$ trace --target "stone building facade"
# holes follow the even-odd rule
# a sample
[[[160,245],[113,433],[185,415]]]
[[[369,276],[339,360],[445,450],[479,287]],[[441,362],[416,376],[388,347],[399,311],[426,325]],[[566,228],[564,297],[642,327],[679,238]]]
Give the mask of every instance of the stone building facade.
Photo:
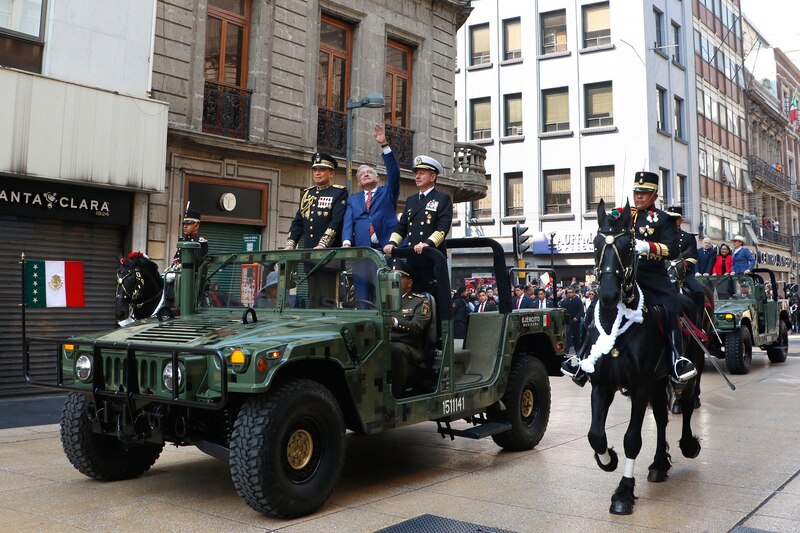
[[[362,163],[380,166],[380,151],[372,136],[373,123],[385,123],[391,145],[400,158],[404,179],[409,178],[412,155],[423,152],[439,159],[446,171],[439,184],[450,192],[470,189],[470,180],[478,184],[475,195],[485,191],[484,184],[459,166],[454,173],[453,94],[456,31],[469,13],[468,2],[459,0],[412,1],[326,0],[164,0],[158,1],[153,72],[153,97],[169,103],[169,118],[166,192],[149,196],[148,254],[159,262],[171,258],[180,229],[179,221],[188,202],[204,216],[201,231],[210,239],[212,252],[241,251],[247,239],[261,239],[257,246],[268,248],[281,247],[303,188],[310,185],[310,156],[316,150],[332,152],[341,163],[334,182],[344,186],[346,103],[377,91],[386,97],[384,109],[353,109],[352,155],[353,168]],[[402,199],[413,186],[412,180],[403,179]]]

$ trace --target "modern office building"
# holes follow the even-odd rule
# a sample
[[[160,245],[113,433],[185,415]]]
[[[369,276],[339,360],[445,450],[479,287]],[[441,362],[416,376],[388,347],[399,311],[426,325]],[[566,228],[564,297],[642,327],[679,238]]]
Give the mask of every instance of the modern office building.
[[[661,175],[659,206],[683,204],[688,227],[696,231],[701,219],[697,170],[696,105],[692,3],[679,0],[648,0],[643,2],[550,0],[514,2],[475,0],[468,22],[458,31],[458,55],[456,67],[457,139],[487,148],[485,164],[489,194],[483,199],[458,206],[456,234],[500,237],[510,251],[511,226],[519,222],[534,234],[533,254],[524,258],[533,265],[550,265],[550,239],[554,245],[553,261],[562,277],[584,277],[594,265],[591,242],[596,229],[596,209],[601,198],[608,206],[623,204],[630,196],[635,172],[645,169]],[[475,254],[453,256],[454,277],[466,277],[481,270],[488,258]]]

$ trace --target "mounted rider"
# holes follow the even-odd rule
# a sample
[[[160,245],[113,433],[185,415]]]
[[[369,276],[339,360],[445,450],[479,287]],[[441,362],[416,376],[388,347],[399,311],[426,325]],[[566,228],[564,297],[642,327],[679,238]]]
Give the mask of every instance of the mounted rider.
[[[694,233],[684,231],[681,227],[683,220],[683,208],[680,206],[672,206],[667,208],[667,212],[674,220],[679,233],[679,257],[683,262],[683,276],[680,280],[689,293],[698,311],[698,317],[693,317],[694,324],[699,324],[698,320],[705,305],[705,292],[702,286],[695,277],[695,272],[698,261],[697,241]]]
[[[651,172],[641,171],[636,173],[634,181],[634,199],[635,209],[632,209],[634,230],[636,238],[635,251],[640,254],[636,279],[648,306],[661,306],[665,309],[667,316],[666,330],[672,353],[672,378],[683,383],[695,376],[697,372],[692,362],[683,357],[682,333],[679,325],[680,305],[666,270],[665,260],[678,258],[679,252],[679,235],[677,227],[669,215],[654,206],[658,196],[658,186],[659,176]],[[575,382],[582,386],[586,383],[587,376],[580,368],[579,363],[585,356],[588,343],[584,343],[578,356],[565,361],[562,365],[562,373],[572,377]]]

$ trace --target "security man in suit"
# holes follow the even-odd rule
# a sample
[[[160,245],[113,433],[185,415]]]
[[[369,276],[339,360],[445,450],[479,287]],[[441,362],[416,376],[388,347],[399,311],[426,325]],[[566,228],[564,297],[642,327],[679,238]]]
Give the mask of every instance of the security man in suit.
[[[695,273],[698,260],[698,252],[695,234],[684,231],[681,227],[683,220],[683,208],[680,206],[672,206],[667,209],[667,213],[675,220],[676,227],[679,233],[679,258],[683,259],[684,263],[684,274],[682,280],[682,284],[689,292],[698,312],[698,316],[692,318],[697,326],[705,305],[705,293],[703,288],[695,277]]]
[[[397,204],[400,188],[400,169],[397,160],[386,139],[384,131],[380,124],[375,124],[374,137],[381,147],[387,174],[387,182],[385,186],[379,186],[379,178],[374,168],[364,164],[357,170],[357,179],[363,193],[355,193],[350,195],[347,202],[342,239],[344,248],[352,245],[382,249],[388,242],[392,231],[397,224]]]
[[[534,308],[534,303],[532,299],[525,295],[524,288],[525,290],[525,286],[520,284],[515,287],[514,290],[515,295],[512,301],[512,310],[523,309],[530,309]]]
[[[429,327],[435,327],[431,322],[432,313],[430,301],[425,295],[412,292],[414,273],[404,261],[396,260],[393,269],[402,272],[401,285],[403,293],[400,311],[390,317],[389,322],[391,333],[392,383],[392,393],[397,398],[403,397],[405,390],[410,367],[425,368],[426,361],[425,352],[426,339]]]
[[[664,307],[667,313],[667,334],[672,356],[672,378],[680,382],[687,381],[697,374],[694,364],[683,356],[682,334],[679,323],[680,305],[667,273],[665,261],[678,258],[679,234],[675,224],[669,215],[654,206],[658,196],[659,175],[651,172],[641,171],[634,176],[634,213],[635,251],[640,254],[636,281],[642,291],[646,305],[651,306],[656,305]],[[567,360],[562,365],[562,372],[573,377],[574,381],[582,386],[586,380],[586,376],[578,365],[580,359],[589,343],[584,343],[578,357]]]
[[[298,210],[291,224],[285,249],[295,249],[299,244],[301,248],[322,248],[335,247],[340,245],[344,217],[347,203],[348,193],[345,187],[330,183],[333,177],[338,164],[334,157],[325,153],[315,153],[312,157],[312,170],[314,185],[303,190]]]
[[[446,255],[445,239],[451,228],[453,209],[452,201],[449,195],[435,189],[436,179],[443,172],[443,168],[437,160],[427,156],[417,156],[414,162],[415,180],[419,193],[408,197],[400,219],[384,249],[385,254],[391,254],[393,249],[401,244],[405,238],[417,254],[422,254],[425,247],[434,246]],[[409,262],[418,272],[418,286],[427,291],[433,278],[431,265],[412,257]]]

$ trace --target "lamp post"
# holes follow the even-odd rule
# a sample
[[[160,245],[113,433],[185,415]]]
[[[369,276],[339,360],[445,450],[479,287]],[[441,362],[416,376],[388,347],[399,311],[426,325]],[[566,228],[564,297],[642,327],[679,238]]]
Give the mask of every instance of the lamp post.
[[[550,262],[551,270],[555,271],[554,270],[554,238],[556,234],[556,232],[552,232],[549,234],[550,242]]]
[[[372,92],[365,97],[359,100],[349,100],[346,104],[346,188],[349,194],[351,191],[351,150],[352,124],[352,110],[364,107],[369,108],[382,108],[385,104],[384,98],[380,93]]]

